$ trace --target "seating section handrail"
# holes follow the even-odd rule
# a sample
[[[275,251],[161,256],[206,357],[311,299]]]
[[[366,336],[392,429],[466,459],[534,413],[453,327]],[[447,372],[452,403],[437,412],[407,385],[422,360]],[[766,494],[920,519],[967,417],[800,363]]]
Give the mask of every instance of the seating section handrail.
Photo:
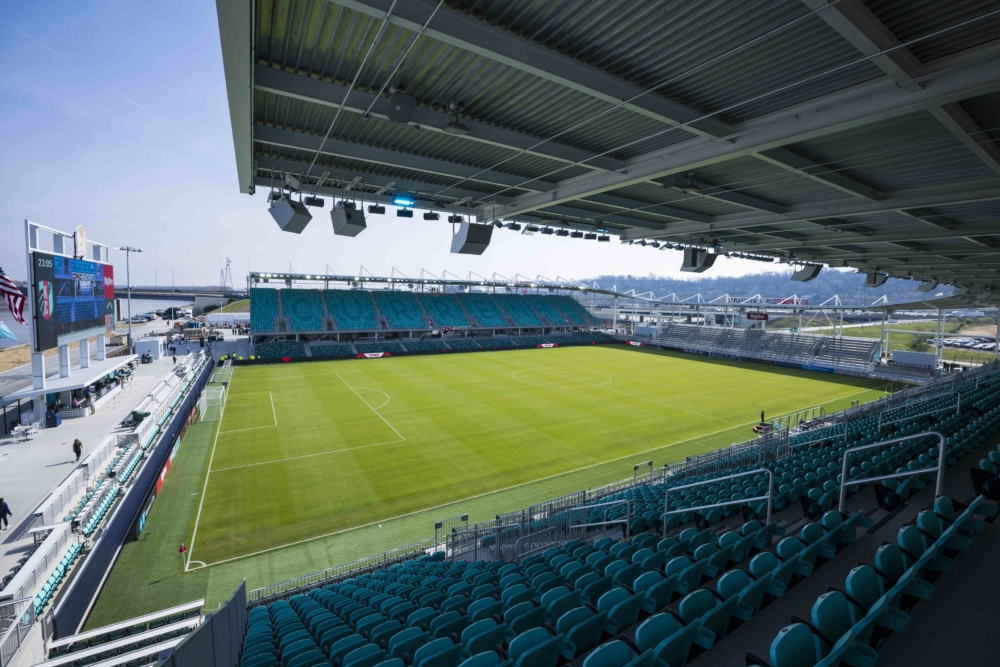
[[[140,633],[123,637],[115,640],[47,660],[35,667],[58,667],[72,664],[79,660],[99,655],[108,651],[118,649],[182,629],[189,628],[193,629],[202,623],[202,616],[182,620]],[[123,662],[126,662],[136,657],[132,652],[117,657]],[[79,636],[74,636],[75,641],[80,641]],[[162,647],[163,643],[153,645]],[[178,636],[177,640],[184,639]]]
[[[767,523],[771,522],[773,499],[773,472],[765,467],[735,474],[673,487],[668,487],[665,492],[664,501],[664,518],[668,515],[726,506],[748,503],[754,501],[767,500]],[[670,492],[714,484],[731,479],[760,474],[766,473],[768,477],[768,492],[767,496],[716,503],[709,505],[687,508],[671,511],[669,507],[669,498]],[[668,523],[664,520],[663,537],[666,538],[668,530]]]
[[[937,472],[935,497],[943,496],[943,491],[946,456],[946,440],[944,435],[936,431],[926,431],[926,432],[904,436],[866,445],[846,449],[843,455],[839,501],[838,510],[843,512],[847,487],[852,486],[871,483],[877,481],[895,478],[901,478],[924,473]],[[915,471],[908,471],[886,475],[875,478],[862,478],[854,480],[847,480],[849,454],[856,452],[869,450],[885,446],[919,439],[928,436],[936,436],[939,440],[939,461],[937,466]]]
[[[193,601],[155,612],[91,630],[50,642],[47,648],[50,650],[81,641],[87,640],[117,631],[171,616],[203,608],[205,601],[204,598]],[[164,627],[175,627],[173,623]]]

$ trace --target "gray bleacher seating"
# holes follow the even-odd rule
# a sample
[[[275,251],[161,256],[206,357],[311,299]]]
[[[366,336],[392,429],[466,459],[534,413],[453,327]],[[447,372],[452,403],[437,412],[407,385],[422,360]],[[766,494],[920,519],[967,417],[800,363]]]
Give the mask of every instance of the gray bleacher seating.
[[[743,329],[723,327],[670,323],[663,326],[653,342],[664,346],[758,360],[777,361],[806,366],[862,371],[871,367],[880,349],[880,343],[877,339],[841,338],[754,329]]]

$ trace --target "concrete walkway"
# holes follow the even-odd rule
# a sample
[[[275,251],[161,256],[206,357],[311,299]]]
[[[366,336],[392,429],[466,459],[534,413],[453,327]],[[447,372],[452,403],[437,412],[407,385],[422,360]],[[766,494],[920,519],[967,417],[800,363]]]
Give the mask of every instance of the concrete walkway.
[[[32,543],[32,537],[25,532],[32,520],[33,510],[77,467],[72,449],[74,439],[79,438],[83,444],[83,459],[111,434],[127,432],[117,426],[131,411],[175,367],[170,356],[149,364],[140,364],[123,391],[94,414],[84,418],[64,420],[61,426],[51,429],[44,429],[28,442],[15,442],[10,438],[0,438],[0,495],[9,505],[14,515],[9,529],[0,534],[0,576],[6,575]]]

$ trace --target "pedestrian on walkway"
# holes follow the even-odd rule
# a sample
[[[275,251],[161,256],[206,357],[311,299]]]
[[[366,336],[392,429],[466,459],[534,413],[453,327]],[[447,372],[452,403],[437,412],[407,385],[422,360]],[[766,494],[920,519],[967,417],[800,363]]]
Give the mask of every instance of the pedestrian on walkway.
[[[82,444],[79,439],[75,439],[72,446],[74,452],[76,456],[76,462],[79,462],[82,452]]]
[[[6,529],[9,525],[7,517],[9,516],[13,516],[11,511],[7,503],[5,502],[3,497],[0,497],[0,523],[2,523],[2,527],[0,527],[0,532]]]

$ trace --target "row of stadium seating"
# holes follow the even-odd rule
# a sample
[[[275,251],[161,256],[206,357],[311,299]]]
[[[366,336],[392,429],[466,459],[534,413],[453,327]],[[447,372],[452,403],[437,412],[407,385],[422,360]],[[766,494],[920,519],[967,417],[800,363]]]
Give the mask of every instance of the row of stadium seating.
[[[83,543],[79,542],[73,542],[57,566],[33,601],[35,616],[39,617],[54,596],[59,586],[82,551]]]
[[[782,490],[774,511],[793,511],[801,499],[803,520],[762,522],[720,509],[694,513],[699,505],[758,497],[766,492],[767,473],[675,491],[669,508],[693,511],[664,516],[665,489],[723,477],[750,467],[638,486],[600,500],[626,499],[632,502],[632,539],[570,542],[515,563],[500,561],[443,562],[443,551],[251,610],[241,665],[247,667],[335,665],[339,667],[554,667],[563,660],[587,667],[657,667],[681,665],[707,651],[710,661],[729,636],[769,643],[769,661],[747,654],[748,664],[792,667],[845,664],[874,666],[878,648],[892,633],[906,631],[907,611],[919,600],[929,600],[936,576],[951,569],[953,554],[972,549],[971,536],[985,527],[974,515],[995,518],[998,510],[979,495],[965,507],[946,496],[933,497],[933,472],[880,483],[888,489],[913,484],[904,501],[921,492],[932,504],[923,510],[919,503],[902,515],[872,506],[846,514],[831,509],[823,495],[839,491],[839,462],[846,448],[895,436],[912,438],[887,448],[854,454],[848,474],[852,480],[875,478],[888,472],[926,469],[937,458],[936,439],[921,434],[932,428],[945,434],[949,467],[982,445],[1000,426],[1000,378],[986,376],[945,389],[962,394],[962,411],[925,413],[945,397],[888,410],[893,422],[880,433],[877,413],[852,424],[848,435],[827,428],[828,440],[802,447],[789,457],[763,463]],[[768,625],[803,597],[811,604],[811,620],[794,619],[775,636],[767,633]],[[869,553],[874,565],[852,563],[858,553]],[[824,592],[826,585],[843,581],[843,590]],[[999,451],[979,466],[997,466]],[[593,510],[589,524],[609,519]],[[763,510],[758,503],[747,503],[750,514]],[[749,639],[742,627],[759,628]],[[896,539],[879,546],[883,533]],[[728,524],[714,531],[712,523]]]
[[[358,353],[370,353],[383,352],[398,353],[406,351],[431,351],[492,348],[497,347],[535,347],[542,344],[556,344],[561,346],[600,343],[616,343],[620,341],[609,335],[598,331],[578,331],[564,334],[548,334],[544,336],[523,336],[484,338],[403,338],[380,341],[360,341],[353,344],[322,341],[306,342],[281,340],[256,343],[254,353],[256,358],[267,359],[342,356],[352,356]]]
[[[174,637],[186,634],[191,629],[181,629],[178,624],[197,618],[202,614],[196,609],[153,618],[149,615],[133,620],[133,624],[123,627],[121,623],[106,627],[113,629],[106,632],[98,632],[102,629],[88,631],[84,634],[85,638],[55,647],[48,652],[49,660],[70,654],[79,653],[88,649],[98,648],[131,637],[141,637],[134,646],[128,645],[114,651],[112,655],[126,655],[128,652],[147,647]],[[96,663],[104,657],[96,660],[86,659],[80,661],[80,665]],[[150,664],[156,664],[158,656],[153,655]],[[143,661],[134,664],[145,664]],[[150,634],[158,635],[151,638]]]
[[[292,332],[391,330],[425,330],[433,327],[510,328],[537,328],[549,326],[595,326],[600,323],[573,297],[558,295],[489,294],[484,292],[464,293],[424,294],[392,290],[284,289],[251,288],[251,328],[255,333]]]
[[[831,338],[827,336],[766,331],[759,329],[743,329],[674,323],[662,326],[660,333],[652,339],[655,344],[692,351],[727,355],[751,359],[857,370],[863,370],[874,364],[882,345],[878,339]]]

